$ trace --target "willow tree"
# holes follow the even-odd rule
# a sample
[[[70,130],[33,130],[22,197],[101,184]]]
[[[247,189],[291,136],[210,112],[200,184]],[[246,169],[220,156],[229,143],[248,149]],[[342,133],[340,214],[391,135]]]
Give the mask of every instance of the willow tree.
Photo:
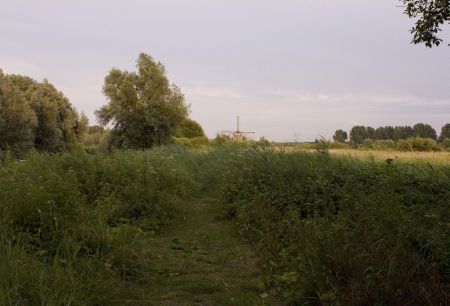
[[[17,153],[22,152],[26,152],[34,146],[35,130],[37,127],[37,117],[30,105],[18,88],[14,85],[10,79],[4,76],[0,69],[0,150],[10,150]]]
[[[177,127],[188,115],[188,106],[185,102],[184,97],[179,88],[169,82],[167,78],[164,66],[148,55],[141,53],[137,61],[137,72],[122,71],[118,69],[112,69],[105,79],[103,90],[108,103],[96,112],[98,120],[103,126],[113,124],[110,136],[110,146],[116,148],[126,148],[143,149],[169,142]]]
[[[32,148],[53,152],[64,150],[79,143],[86,132],[87,124],[87,118],[83,115],[79,115],[65,96],[46,80],[40,83],[28,77],[19,75],[5,75],[0,72],[0,150],[10,150],[23,153]]]

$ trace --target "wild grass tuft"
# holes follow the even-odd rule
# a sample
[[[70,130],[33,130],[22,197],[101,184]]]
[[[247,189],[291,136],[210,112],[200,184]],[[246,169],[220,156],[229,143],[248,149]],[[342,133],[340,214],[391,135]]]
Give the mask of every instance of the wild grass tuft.
[[[448,301],[450,284],[450,235],[448,235],[450,215],[450,167],[446,165],[431,165],[423,162],[403,163],[396,160],[378,162],[374,159],[364,161],[349,157],[331,157],[325,153],[279,152],[234,146],[218,148],[210,153],[204,162],[205,176],[209,175],[206,187],[213,186],[223,202],[224,212],[238,222],[242,233],[254,243],[262,254],[267,275],[266,285],[272,294],[276,294],[293,304],[389,305],[410,304],[436,305]]]

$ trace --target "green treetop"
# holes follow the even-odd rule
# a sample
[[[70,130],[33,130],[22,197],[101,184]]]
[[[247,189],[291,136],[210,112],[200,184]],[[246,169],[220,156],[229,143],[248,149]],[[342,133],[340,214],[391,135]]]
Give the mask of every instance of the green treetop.
[[[137,72],[122,71],[114,68],[105,79],[103,91],[109,102],[96,112],[99,121],[102,125],[113,124],[111,133],[110,146],[118,148],[147,148],[168,142],[178,126],[188,116],[188,105],[184,102],[184,97],[179,88],[169,82],[166,76],[164,65],[155,61],[148,55],[141,53],[137,61]]]

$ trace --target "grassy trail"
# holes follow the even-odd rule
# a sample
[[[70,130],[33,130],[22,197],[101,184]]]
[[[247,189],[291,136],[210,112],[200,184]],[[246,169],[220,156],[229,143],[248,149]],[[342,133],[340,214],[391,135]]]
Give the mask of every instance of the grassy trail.
[[[150,290],[147,294],[150,304],[159,305],[256,305],[273,304],[263,293],[259,270],[254,256],[248,246],[242,241],[232,223],[219,219],[220,213],[218,205],[214,200],[206,199],[193,199],[181,204],[180,210],[177,214],[179,218],[161,234],[152,238],[151,247],[153,251],[152,261],[155,265],[155,277]]]

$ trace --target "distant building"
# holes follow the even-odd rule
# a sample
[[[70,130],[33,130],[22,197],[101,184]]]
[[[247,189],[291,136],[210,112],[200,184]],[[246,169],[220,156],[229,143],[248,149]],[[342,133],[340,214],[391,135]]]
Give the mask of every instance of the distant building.
[[[221,132],[221,135],[230,139],[233,141],[238,142],[246,141],[248,137],[246,136],[249,134],[253,134],[256,132],[248,132],[240,131],[240,123],[239,116],[237,116],[237,129],[234,131],[226,131],[226,130]]]

